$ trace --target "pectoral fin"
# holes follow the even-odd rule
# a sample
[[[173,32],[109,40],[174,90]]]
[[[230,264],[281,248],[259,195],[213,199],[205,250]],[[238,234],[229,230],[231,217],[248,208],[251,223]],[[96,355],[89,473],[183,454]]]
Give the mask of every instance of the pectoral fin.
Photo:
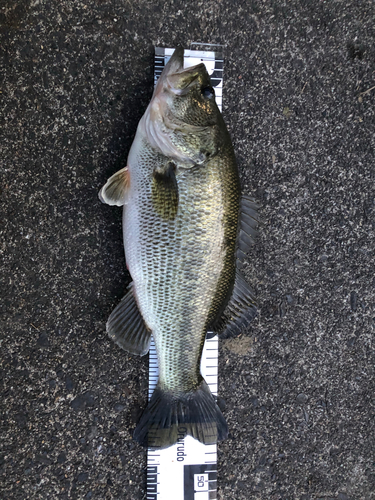
[[[175,173],[176,165],[170,161],[164,166],[154,171],[152,183],[152,200],[155,210],[163,219],[172,220],[175,218],[177,213],[179,196],[178,195],[178,186]]]
[[[126,204],[126,195],[129,188],[130,183],[130,179],[128,167],[125,167],[117,172],[109,178],[105,185],[102,188],[99,193],[99,197],[102,202],[111,205],[121,206]]]
[[[107,333],[114,341],[119,346],[130,353],[142,356],[148,353],[151,339],[151,332],[147,327],[139,310],[133,292],[133,287],[131,284],[128,292],[112,312],[107,323]]]

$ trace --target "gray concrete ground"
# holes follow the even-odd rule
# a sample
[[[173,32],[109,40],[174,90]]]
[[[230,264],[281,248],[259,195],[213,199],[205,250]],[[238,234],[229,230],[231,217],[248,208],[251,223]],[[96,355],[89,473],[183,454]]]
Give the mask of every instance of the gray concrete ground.
[[[375,315],[375,167],[374,163],[375,9],[373,1],[305,1],[289,0],[218,1],[40,0],[1,0],[0,5],[1,168],[0,173],[1,255],[0,322],[2,342],[2,494],[3,499],[145,499],[145,453],[130,437],[146,400],[147,361],[121,352],[105,335],[105,321],[128,283],[121,238],[121,211],[101,204],[96,195],[103,182],[122,165],[153,88],[153,46],[189,46],[193,40],[226,44],[224,115],[232,134],[245,193],[253,193],[261,203],[265,226],[244,270],[258,295],[260,314],[242,337],[223,341],[220,350],[220,393],[230,431],[229,439],[219,445],[219,498],[227,500],[257,499],[268,500],[369,500],[375,498],[374,351]]]

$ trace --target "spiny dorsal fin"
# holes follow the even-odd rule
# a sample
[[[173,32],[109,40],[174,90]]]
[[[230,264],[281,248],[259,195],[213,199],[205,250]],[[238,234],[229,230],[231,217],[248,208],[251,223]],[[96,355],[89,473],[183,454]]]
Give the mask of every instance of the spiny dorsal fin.
[[[238,240],[237,259],[239,262],[240,268],[246,254],[254,243],[257,235],[257,228],[260,222],[260,219],[257,210],[258,206],[252,197],[244,195],[241,200],[240,207],[240,226]]]
[[[106,183],[102,188],[99,193],[99,197],[102,202],[111,205],[121,206],[126,204],[126,194],[129,187],[130,179],[128,167],[124,167],[109,178]]]
[[[176,165],[172,161],[168,161],[163,167],[154,171],[152,183],[152,200],[155,210],[163,219],[170,220],[174,220],[177,214],[178,204],[178,186],[175,174]]]
[[[114,341],[119,346],[130,353],[142,356],[148,353],[151,339],[151,330],[148,329],[138,308],[133,292],[133,285],[131,284],[127,293],[113,311],[110,316],[107,323],[107,333]]]

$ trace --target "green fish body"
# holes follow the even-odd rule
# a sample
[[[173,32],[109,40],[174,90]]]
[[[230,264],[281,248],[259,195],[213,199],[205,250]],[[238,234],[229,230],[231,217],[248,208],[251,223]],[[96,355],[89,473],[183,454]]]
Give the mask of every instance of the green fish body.
[[[107,324],[108,333],[121,347],[132,353],[143,355],[148,352],[151,334],[154,338],[159,363],[159,381],[135,431],[134,438],[146,446],[163,448],[176,443],[178,426],[183,424],[189,434],[203,443],[213,443],[227,436],[227,424],[200,372],[200,360],[207,330],[220,330],[229,316],[231,326],[237,328],[251,319],[256,311],[252,294],[238,269],[248,245],[252,243],[257,223],[256,205],[249,197],[241,201],[239,176],[231,140],[215,100],[209,77],[203,64],[187,69],[183,69],[183,49],[176,49],[158,81],[152,100],[140,122],[129,154],[127,167],[112,176],[101,190],[100,198],[109,204],[124,205],[123,226],[126,262],[133,281],[127,294],[111,315]]]

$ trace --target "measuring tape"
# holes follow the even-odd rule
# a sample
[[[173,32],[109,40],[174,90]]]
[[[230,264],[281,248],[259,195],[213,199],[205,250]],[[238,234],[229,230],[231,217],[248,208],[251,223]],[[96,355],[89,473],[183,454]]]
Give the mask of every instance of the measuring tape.
[[[185,434],[186,430],[182,424],[178,429],[178,442],[174,445],[163,450],[148,449],[147,462],[147,500],[217,500],[217,444],[206,445]],[[223,66],[223,47],[219,45],[192,44],[190,50],[184,50],[184,68],[190,67],[203,62],[210,76],[212,85],[215,89],[216,102],[221,112],[222,110]],[[204,346],[201,362],[201,372],[215,397],[218,392],[218,336],[209,333]],[[152,339],[149,354],[149,399],[158,381],[158,361],[154,343]],[[155,85],[165,65],[174,52],[174,48],[163,48],[155,47],[155,64],[154,77]]]

